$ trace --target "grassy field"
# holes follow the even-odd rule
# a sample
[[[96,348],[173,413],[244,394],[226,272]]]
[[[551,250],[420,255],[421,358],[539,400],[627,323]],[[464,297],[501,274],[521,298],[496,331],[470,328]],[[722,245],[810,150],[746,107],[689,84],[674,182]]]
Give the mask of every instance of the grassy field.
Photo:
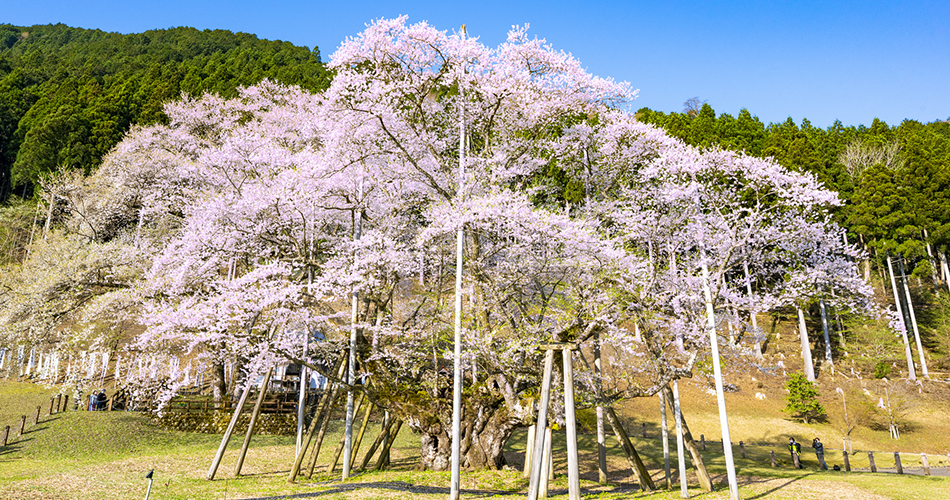
[[[359,473],[344,483],[322,471],[340,436],[339,424],[332,429],[322,449],[316,475],[311,479],[301,478],[295,483],[286,482],[294,452],[294,438],[279,436],[255,436],[241,476],[235,479],[232,473],[241,438],[234,438],[214,482],[204,479],[221,436],[175,432],[154,427],[144,415],[121,412],[68,412],[46,417],[47,406],[43,406],[41,422],[0,450],[0,499],[121,499],[143,497],[148,483],[144,476],[151,468],[155,470],[151,499],[236,499],[269,498],[383,499],[442,498],[447,494],[448,472],[418,472],[418,438],[404,429],[393,450],[391,470]],[[950,480],[943,478],[888,474],[819,472],[806,452],[805,470],[769,467],[768,450],[773,450],[786,462],[780,443],[747,448],[749,459],[737,458],[742,499],[877,498],[914,499],[944,498],[950,490]],[[679,490],[640,493],[618,446],[610,442],[609,485],[596,484],[594,436],[580,435],[582,488],[586,498],[679,498]],[[523,498],[527,483],[518,470],[523,462],[524,430],[513,436],[506,457],[513,466],[511,470],[464,472],[461,478],[464,498]],[[7,382],[0,385],[0,425],[13,424],[18,415],[49,402],[49,394],[33,385]],[[694,487],[689,490],[692,498],[728,498],[719,444],[709,443],[705,456],[721,489],[707,494]],[[635,443],[659,485],[663,483],[662,454],[657,438],[636,438]],[[555,440],[555,469],[558,474],[551,487],[553,496],[567,497],[563,437]],[[880,457],[878,466],[885,466],[892,457]],[[829,463],[839,462],[831,451]]]

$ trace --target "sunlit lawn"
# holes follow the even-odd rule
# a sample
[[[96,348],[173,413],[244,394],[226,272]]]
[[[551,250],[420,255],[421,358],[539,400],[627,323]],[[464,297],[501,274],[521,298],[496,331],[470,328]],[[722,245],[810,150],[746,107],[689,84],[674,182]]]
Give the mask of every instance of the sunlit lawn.
[[[240,478],[233,478],[233,467],[243,435],[234,438],[214,482],[204,479],[221,436],[177,432],[156,428],[141,414],[118,412],[68,412],[46,417],[46,405],[39,426],[28,426],[27,433],[0,450],[0,498],[23,499],[108,499],[143,498],[148,484],[144,474],[155,469],[152,499],[224,499],[280,497],[294,495],[318,498],[443,498],[448,494],[449,473],[418,471],[418,438],[404,427],[392,451],[392,469],[384,471],[359,472],[342,484],[337,473],[332,475],[322,472],[340,437],[340,425],[335,425],[325,440],[314,478],[287,483],[295,445],[293,436],[255,436]],[[813,498],[892,498],[925,499],[946,497],[950,484],[946,478],[884,474],[819,472],[806,454],[805,470],[795,471],[782,464],[777,469],[769,466],[768,447],[748,447],[749,459],[737,458],[742,498],[794,499]],[[582,488],[587,498],[679,498],[679,489],[645,494],[639,491],[619,447],[609,441],[610,486],[596,484],[595,455],[596,441],[593,435],[580,435]],[[462,472],[463,497],[523,498],[527,484],[520,471],[523,459],[524,430],[513,435],[506,456],[514,467],[500,471]],[[19,384],[0,384],[0,425],[13,424],[11,416],[48,399],[47,395]],[[659,486],[663,487],[662,454],[659,440],[636,438],[635,443]],[[555,438],[555,469],[558,474],[551,486],[553,496],[566,497],[566,476],[563,434]],[[709,443],[705,456],[717,482],[725,482],[723,461],[718,444]],[[690,477],[690,494],[696,498],[728,498],[728,492],[721,483],[719,492],[702,494]],[[779,444],[774,448],[780,459],[787,462]],[[880,459],[879,466],[892,464],[892,457]],[[375,436],[364,438],[363,451]],[[839,457],[829,456],[829,463],[840,463]],[[10,403],[11,394],[20,403]]]

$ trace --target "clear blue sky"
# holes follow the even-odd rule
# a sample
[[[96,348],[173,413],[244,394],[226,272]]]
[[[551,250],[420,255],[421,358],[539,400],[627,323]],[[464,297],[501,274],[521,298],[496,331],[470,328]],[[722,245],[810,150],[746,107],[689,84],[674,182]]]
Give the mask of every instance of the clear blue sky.
[[[117,1],[9,0],[0,9],[0,23],[19,25],[62,23],[72,26],[128,33],[179,26],[249,32],[266,39],[283,40],[309,47],[318,46],[326,61],[345,37],[357,34],[373,19],[408,14],[411,22],[426,20],[440,29],[454,30],[464,23],[470,33],[492,47],[502,41],[511,25],[530,23],[532,33],[576,57],[594,74],[629,82],[641,92],[633,108],[645,107],[665,111],[680,111],[686,99],[697,96],[718,111],[734,114],[745,107],[765,122],[809,119],[815,126],[828,127],[838,118],[846,125],[870,124],[875,116],[894,126],[906,118],[927,122],[950,117],[950,3],[946,1],[783,2],[770,0],[733,2],[661,1],[515,2],[421,2],[264,0],[252,1],[179,0],[144,2]]]

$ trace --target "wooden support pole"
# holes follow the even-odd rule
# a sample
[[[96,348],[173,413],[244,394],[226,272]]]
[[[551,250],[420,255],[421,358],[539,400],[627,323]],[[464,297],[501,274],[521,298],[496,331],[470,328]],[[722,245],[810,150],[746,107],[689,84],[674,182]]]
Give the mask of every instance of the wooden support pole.
[[[770,450],[770,459],[771,467],[776,467],[777,465],[776,459],[775,455],[774,450]]]
[[[2,446],[7,446],[9,438],[10,429],[10,425],[6,425],[3,432],[2,442]]]
[[[743,440],[739,442],[740,451],[740,455],[742,459],[746,459],[747,457],[745,448]]]
[[[22,436],[24,434],[25,428],[25,424],[27,416],[25,415],[21,415],[20,428],[18,434],[18,436]]]
[[[536,424],[532,424],[528,429],[525,456],[525,461],[523,469],[523,478],[529,478],[531,469],[532,457],[534,449],[534,445],[536,429]]]
[[[41,412],[41,405],[36,406],[35,416],[34,414],[33,426],[38,425],[39,421],[39,417]]]
[[[264,401],[273,374],[274,368],[270,367],[266,373],[259,388],[258,398],[252,412],[242,447],[237,459],[234,471],[234,478],[239,476],[248,450],[252,435]]]
[[[395,419],[387,412],[382,423],[380,432],[368,450],[360,466],[360,470],[365,470],[377,450],[383,443],[393,424]]]
[[[62,411],[66,411],[68,403],[69,396],[68,394],[63,396]]]
[[[60,406],[62,401],[62,394],[57,394],[56,397],[56,401],[55,405],[56,413],[57,413],[61,412],[64,408],[62,410]]]
[[[897,474],[903,474],[903,469],[901,460],[899,452],[894,452],[894,456],[896,471],[897,469]]]
[[[294,482],[299,472],[308,447],[319,424],[322,411],[317,411],[314,416],[308,429],[306,435],[302,441],[302,444],[295,457],[295,460],[289,477],[288,482]],[[324,401],[330,395],[326,391],[323,396]]]
[[[360,446],[366,430],[368,426],[370,416],[375,408],[375,404],[370,403],[364,413],[362,422],[353,445],[353,449],[350,468],[353,469]]]
[[[684,444],[690,455],[701,488],[707,492],[711,492],[713,488],[711,479],[705,465],[703,457],[693,438],[684,415],[680,412],[680,423],[682,427],[682,432]],[[669,400],[679,401],[671,388],[667,385],[663,389]],[[674,380],[674,389],[678,384]],[[703,439],[703,445],[705,450],[704,437],[701,435]]]
[[[929,476],[932,474],[931,473],[927,456],[924,452],[921,455],[921,460],[923,471],[925,476]]]
[[[642,436],[643,438],[647,438],[647,436],[646,423],[642,423],[641,426],[641,430]]]
[[[346,436],[345,433],[341,437],[337,447],[332,455],[330,464],[327,470],[329,472],[334,472],[340,460],[340,455],[344,450],[346,443]],[[353,412],[350,419],[355,419],[355,415],[359,413],[363,403],[365,395],[364,393],[360,393],[356,400],[353,409],[352,407]],[[352,457],[352,452],[350,456]]]
[[[545,360],[542,383],[542,387],[539,402],[539,411],[536,423],[536,434],[534,446],[535,448],[532,457],[531,471],[529,481],[528,500],[537,500],[540,492],[541,480],[543,466],[545,437],[544,433],[547,426],[547,413],[549,405],[554,352],[553,349],[547,349],[545,356]]]
[[[877,472],[877,468],[875,462],[873,454],[873,452],[869,451],[867,452],[870,464],[870,468],[871,472]]]
[[[700,437],[700,446],[702,451],[706,451],[706,445],[705,438],[703,434],[701,434]]]
[[[247,400],[250,390],[250,382],[247,387],[243,392],[237,406],[233,411],[229,425],[223,436],[215,457],[210,467],[206,477],[207,480],[213,480],[227,447],[229,441],[237,425],[239,419]]]
[[[332,417],[335,402],[339,396],[341,385],[335,384],[329,394],[329,397],[322,413],[322,418],[312,452],[307,475],[308,479],[312,477],[327,430]]]
[[[49,403],[48,416],[52,416],[53,414],[53,410],[55,399],[56,398],[52,397],[51,398]]]
[[[382,470],[388,467],[390,463],[390,459],[391,449],[398,434],[402,426],[403,421],[395,417],[395,427],[389,434],[384,444],[380,453],[380,456],[375,467],[376,470]]]
[[[605,413],[617,439],[626,454],[628,461],[642,491],[649,492],[657,489],[649,473],[629,439],[629,437],[612,407],[605,407]]]
[[[850,472],[851,468],[848,451],[844,450],[843,453],[843,459],[845,467],[845,472]]]
[[[549,496],[549,489],[550,481],[553,480],[553,459],[552,455],[553,435],[553,429],[550,427],[545,427],[544,440],[542,455],[542,461],[538,499],[547,499]]]

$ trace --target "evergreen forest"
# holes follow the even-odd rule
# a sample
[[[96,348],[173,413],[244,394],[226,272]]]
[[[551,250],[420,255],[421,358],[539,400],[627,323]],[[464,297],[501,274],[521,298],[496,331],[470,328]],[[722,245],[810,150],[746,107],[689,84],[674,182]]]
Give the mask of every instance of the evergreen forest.
[[[208,92],[233,98],[238,87],[267,79],[316,91],[325,88],[329,78],[318,52],[286,42],[262,40],[253,35],[222,30],[199,30],[183,27],[127,35],[71,27],[61,24],[23,27],[0,23],[0,202],[4,202],[13,194],[30,199],[39,179],[60,169],[81,170],[87,175],[121,139],[132,124],[145,125],[167,121],[161,106],[185,93],[196,96]]]

